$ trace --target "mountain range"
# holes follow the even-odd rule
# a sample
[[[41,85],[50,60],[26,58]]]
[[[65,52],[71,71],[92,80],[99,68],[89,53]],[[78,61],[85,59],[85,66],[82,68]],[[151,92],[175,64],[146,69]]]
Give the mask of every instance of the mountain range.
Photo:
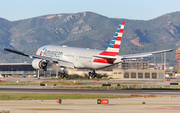
[[[0,56],[0,62],[31,62],[30,58],[21,57],[17,55],[3,51],[3,47],[19,50],[28,53],[35,54],[36,51],[40,46],[52,44],[57,45],[65,45],[69,46],[86,48],[99,49],[103,49],[105,50],[108,46],[118,26],[121,21],[125,21],[125,25],[124,32],[122,40],[120,54],[130,54],[135,53],[152,51],[166,49],[176,48],[180,43],[180,12],[169,13],[147,21],[141,20],[134,20],[113,18],[109,18],[96,13],[90,12],[79,12],[81,13],[69,14],[54,14],[41,16],[22,20],[14,21],[9,21],[6,19],[0,18],[0,49],[1,47]],[[175,58],[175,51],[167,54],[167,62],[171,65],[177,65],[177,61]],[[160,55],[157,55],[156,60],[157,63],[160,63]],[[148,59],[153,62],[153,59]]]

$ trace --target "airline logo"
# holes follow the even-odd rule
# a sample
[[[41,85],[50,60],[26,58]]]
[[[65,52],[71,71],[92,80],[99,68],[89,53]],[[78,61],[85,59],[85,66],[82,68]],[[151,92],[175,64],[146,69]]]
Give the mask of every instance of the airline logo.
[[[42,50],[40,53],[40,57],[42,54]],[[47,47],[44,47],[46,48],[43,48],[44,51]]]
[[[121,22],[118,28],[117,29],[117,30],[114,35],[106,51],[103,52],[98,55],[100,56],[115,56],[119,54],[119,53],[121,42],[122,37],[124,28],[125,22]],[[104,58],[97,58],[92,62],[103,63],[113,64],[113,60],[112,59]]]
[[[44,49],[40,52],[40,56],[43,55],[41,56],[53,57],[57,58],[62,57],[63,53],[63,52],[57,50],[53,51],[52,50],[48,50],[46,46],[45,48],[42,48]]]

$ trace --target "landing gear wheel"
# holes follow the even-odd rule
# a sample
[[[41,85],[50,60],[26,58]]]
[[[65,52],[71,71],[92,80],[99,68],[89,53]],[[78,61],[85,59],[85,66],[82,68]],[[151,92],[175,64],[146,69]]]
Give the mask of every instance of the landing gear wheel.
[[[95,70],[93,70],[93,71],[88,73],[89,75],[89,77],[95,78],[95,77],[99,78],[99,76],[96,72],[95,74]]]
[[[59,71],[58,73],[58,77],[62,77],[62,75]]]
[[[97,77],[97,73],[94,73],[94,78]]]
[[[96,77],[99,78],[99,75],[97,73]]]
[[[93,73],[92,78],[95,78],[95,75]]]
[[[64,78],[69,79],[71,77],[67,74],[62,73],[58,73],[58,75],[60,78]]]
[[[69,77],[67,74],[66,76],[67,80]]]
[[[65,77],[64,74],[61,74],[61,78],[64,78]]]
[[[90,78],[92,75],[92,73],[90,71],[89,74]]]

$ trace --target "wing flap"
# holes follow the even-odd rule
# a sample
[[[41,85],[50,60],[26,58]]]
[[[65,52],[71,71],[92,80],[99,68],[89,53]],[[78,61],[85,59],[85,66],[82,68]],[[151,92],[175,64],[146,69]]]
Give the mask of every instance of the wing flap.
[[[75,68],[74,67],[73,63],[65,61],[59,60],[58,63],[60,66],[71,68]]]

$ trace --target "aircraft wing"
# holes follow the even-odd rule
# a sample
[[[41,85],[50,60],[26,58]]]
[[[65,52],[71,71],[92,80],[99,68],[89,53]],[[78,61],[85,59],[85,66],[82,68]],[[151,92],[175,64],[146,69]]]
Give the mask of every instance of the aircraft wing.
[[[37,55],[32,55],[18,51],[6,48],[3,49],[3,50],[17,54],[32,58],[40,59],[53,62],[56,63],[57,63],[61,66],[72,68],[74,68],[74,66],[72,62],[61,59],[54,58],[48,57]]]
[[[175,49],[166,49],[168,50],[155,51],[151,52],[139,53],[135,54],[121,55],[119,56],[123,57],[122,60],[124,59],[128,59],[139,58],[149,57],[153,57],[154,55],[154,54],[158,53],[169,52],[173,51]]]

